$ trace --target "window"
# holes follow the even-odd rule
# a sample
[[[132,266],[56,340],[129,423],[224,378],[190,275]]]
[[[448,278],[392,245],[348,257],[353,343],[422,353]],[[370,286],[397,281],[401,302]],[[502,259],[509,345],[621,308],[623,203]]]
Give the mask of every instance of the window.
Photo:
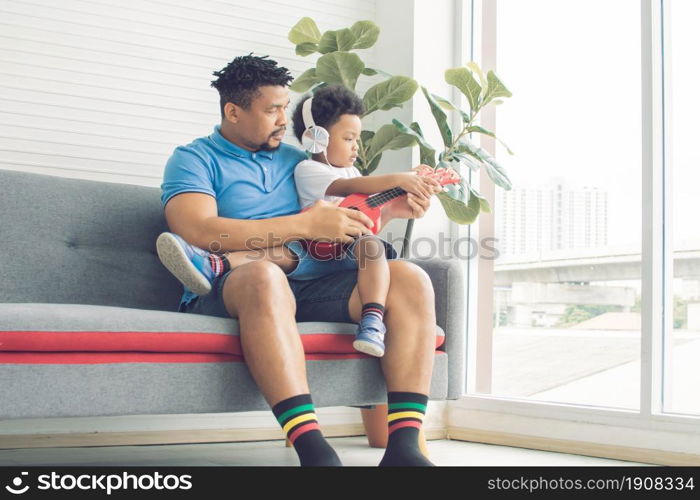
[[[497,0],[497,73],[514,94],[498,115],[497,133],[517,154],[511,157],[501,148],[496,155],[509,171],[515,188],[511,191],[496,190],[496,236],[501,253],[495,262],[494,313],[491,395],[531,400],[633,409],[639,409],[641,256],[640,8],[638,0],[569,2],[553,0]],[[513,207],[506,215],[500,207]]]

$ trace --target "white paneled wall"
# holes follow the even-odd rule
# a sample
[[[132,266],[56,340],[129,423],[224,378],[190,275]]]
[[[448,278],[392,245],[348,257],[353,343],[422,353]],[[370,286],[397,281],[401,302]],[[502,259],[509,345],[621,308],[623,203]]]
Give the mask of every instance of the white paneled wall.
[[[23,0],[0,0],[0,168],[72,177],[155,186],[160,185],[164,165],[173,148],[209,133],[220,120],[217,91],[209,86],[213,72],[242,54],[269,55],[297,76],[310,67],[317,56],[298,57],[287,37],[289,30],[303,15],[314,18],[322,31],[347,27],[359,20],[375,20],[375,0],[283,0],[248,2],[237,0]],[[374,62],[372,51],[363,51],[362,57],[369,67]],[[288,142],[296,142],[289,134]]]

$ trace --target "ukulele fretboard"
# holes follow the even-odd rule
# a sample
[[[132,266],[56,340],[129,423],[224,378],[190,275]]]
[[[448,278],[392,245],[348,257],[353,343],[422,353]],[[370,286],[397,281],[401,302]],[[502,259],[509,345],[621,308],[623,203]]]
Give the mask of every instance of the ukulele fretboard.
[[[366,200],[367,205],[374,208],[382,205],[406,193],[406,191],[401,188],[396,187],[389,190],[378,193],[374,195],[369,196]]]

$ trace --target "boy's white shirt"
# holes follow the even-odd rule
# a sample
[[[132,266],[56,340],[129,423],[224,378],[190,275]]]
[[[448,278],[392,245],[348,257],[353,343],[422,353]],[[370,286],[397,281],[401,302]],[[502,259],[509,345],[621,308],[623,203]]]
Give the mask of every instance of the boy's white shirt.
[[[312,160],[302,160],[295,168],[294,176],[301,209],[313,204],[317,199],[323,199],[327,201],[335,201],[343,198],[342,197],[330,196],[325,195],[327,189],[331,183],[340,178],[351,178],[358,177],[362,175],[356,167],[333,167],[327,164]]]

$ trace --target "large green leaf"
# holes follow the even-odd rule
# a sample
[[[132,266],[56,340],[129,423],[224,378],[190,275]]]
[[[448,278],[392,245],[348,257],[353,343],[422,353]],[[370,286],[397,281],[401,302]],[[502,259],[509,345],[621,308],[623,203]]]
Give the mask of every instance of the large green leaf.
[[[442,108],[453,111],[457,111],[461,115],[462,119],[465,124],[469,123],[471,120],[470,114],[466,112],[459,108],[450,101],[440,96],[430,93],[433,98]]]
[[[317,78],[329,84],[341,84],[354,91],[357,80],[359,76],[364,68],[364,64],[356,54],[347,52],[334,52],[321,56],[317,61],[316,74]]]
[[[484,150],[476,146],[466,139],[461,139],[460,144],[459,151],[465,152],[479,159],[486,170],[489,176],[495,184],[507,190],[512,189],[512,184],[505,171],[495,159],[488,153]]]
[[[303,17],[290,31],[288,37],[289,41],[296,45],[307,43],[311,43],[318,44],[321,38],[321,34],[314,20],[308,17]]]
[[[377,131],[372,139],[367,155],[370,162],[377,155],[387,150],[394,150],[412,146],[416,143],[416,137],[402,132],[396,126],[387,124],[383,126]]]
[[[471,70],[473,74],[476,74],[479,79],[480,85],[483,89],[487,88],[488,84],[487,79],[483,72],[476,62],[472,61],[466,64],[467,69]]]
[[[420,154],[420,160],[421,164],[425,164],[435,168],[435,150],[430,144],[425,141],[422,130],[417,122],[411,122],[410,129],[414,131],[417,135]]]
[[[421,87],[424,95],[428,101],[432,113],[436,121],[442,137],[444,145],[448,148],[452,146],[452,133],[447,120],[447,116],[440,106],[432,97],[425,87]]]
[[[478,198],[480,205],[480,212],[491,213],[491,209],[487,199],[480,195],[473,187],[469,186],[468,188],[472,197]]]
[[[364,130],[362,130],[361,133],[360,137],[363,147],[367,148],[373,137],[374,137],[375,133],[374,131]]]
[[[378,167],[382,157],[382,156],[381,152],[380,154],[376,155],[369,164],[369,165],[364,168],[361,172],[363,175],[368,175],[375,171]]]
[[[484,168],[486,168],[487,173],[496,185],[500,186],[506,190],[510,190],[512,188],[512,184],[505,171],[496,161],[493,157],[489,157],[484,164]]]
[[[475,149],[480,149],[468,141],[468,140],[464,138],[460,140],[460,141],[456,149],[456,152],[468,155],[474,158],[481,164],[482,160],[480,156],[475,152]]]
[[[356,37],[349,28],[338,30],[331,30],[324,33],[318,45],[318,51],[323,54],[326,54],[338,51],[348,51],[352,49],[356,41]]]
[[[502,141],[492,132],[479,126],[472,126],[467,129],[469,133],[475,132],[495,138],[499,142],[501,143],[510,155],[514,155],[514,154],[503,141]]]
[[[410,127],[406,126],[404,123],[397,119],[393,119],[392,122],[398,129],[402,133],[414,136],[417,140],[420,146],[433,151],[434,153],[434,148],[427,142],[422,134],[422,131],[417,123],[412,123]]]
[[[366,169],[369,165],[365,165],[365,160],[368,160],[367,154],[373,138],[375,134],[373,131],[363,130],[361,132],[360,139],[358,142],[359,151],[357,160],[358,168],[363,175],[367,175],[366,173]]]
[[[467,166],[470,170],[474,171],[478,171],[481,166],[481,162],[475,159],[471,156],[467,154],[461,153],[454,153],[452,157],[460,162],[460,164]]]
[[[411,99],[417,89],[417,82],[411,78],[403,76],[394,76],[369,88],[363,98],[365,112],[363,116],[366,116],[375,111],[380,110],[388,110],[395,107]]]
[[[461,180],[461,182],[453,184],[449,184],[444,187],[443,192],[445,193],[453,199],[461,202],[465,204],[468,204],[471,194],[469,188],[465,182]]]
[[[296,54],[303,57],[311,54],[317,51],[318,45],[314,43],[307,42],[297,45],[295,50]]]
[[[290,90],[301,93],[305,92],[314,85],[321,82],[316,75],[316,68],[311,68],[303,73],[298,77],[294,81],[290,86]]]
[[[456,199],[450,196],[450,191],[437,193],[438,198],[442,205],[448,217],[453,221],[461,225],[465,225],[473,223],[476,219],[479,213],[481,206],[479,199],[474,196],[469,196],[467,203],[459,199]]]
[[[476,112],[480,108],[481,102],[481,96],[482,88],[468,69],[463,67],[445,70],[445,79],[447,83],[455,86],[464,94],[468,101],[472,112]]]
[[[381,70],[367,67],[366,66],[362,73],[363,74],[369,76],[381,75],[387,78],[392,78],[393,75],[390,74]]]
[[[425,164],[435,168],[435,150],[425,139],[418,123],[414,122],[408,127],[400,121],[394,118],[392,122],[402,133],[414,136],[418,143],[420,154],[420,160],[421,164]]]
[[[371,21],[357,21],[350,29],[355,37],[356,40],[353,47],[355,49],[364,49],[372,47],[377,41],[380,31],[378,26]]]
[[[495,98],[502,97],[512,97],[512,93],[508,90],[498,78],[492,70],[490,70],[487,75],[488,85],[483,101],[484,106],[485,105]]]

